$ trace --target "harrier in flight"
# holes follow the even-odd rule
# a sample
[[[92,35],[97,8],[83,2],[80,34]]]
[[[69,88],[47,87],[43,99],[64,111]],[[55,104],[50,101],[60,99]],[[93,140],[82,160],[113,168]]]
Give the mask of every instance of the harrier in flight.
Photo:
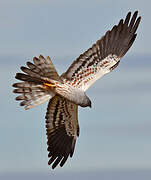
[[[17,73],[15,78],[21,81],[13,84],[15,88],[13,92],[20,94],[15,99],[21,101],[20,105],[25,107],[26,110],[34,107],[49,100],[46,116],[46,129],[49,161],[48,164],[54,169],[59,163],[62,168],[69,156],[72,157],[73,155],[77,137],[79,136],[78,111],[78,106],[84,107],[91,106],[91,101],[85,92],[94,82],[117,67],[121,59],[132,45],[136,37],[136,31],[140,23],[141,17],[137,17],[138,13],[137,11],[131,16],[131,12],[128,13],[125,20],[121,19],[118,25],[116,25],[110,30],[90,48],[76,59],[67,70],[66,72],[59,76],[49,56],[45,58],[41,55],[33,58],[33,62],[27,62],[27,67],[22,66],[21,69],[24,73]]]

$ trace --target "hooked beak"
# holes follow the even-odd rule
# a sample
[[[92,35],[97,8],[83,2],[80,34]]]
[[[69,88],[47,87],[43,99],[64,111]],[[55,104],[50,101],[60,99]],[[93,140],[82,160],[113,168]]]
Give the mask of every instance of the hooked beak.
[[[91,102],[90,100],[89,107],[91,108],[92,107]]]

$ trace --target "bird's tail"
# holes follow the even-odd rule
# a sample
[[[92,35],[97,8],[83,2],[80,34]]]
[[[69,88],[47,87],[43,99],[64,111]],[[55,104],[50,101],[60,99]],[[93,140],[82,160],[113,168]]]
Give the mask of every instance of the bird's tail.
[[[25,109],[29,109],[38,105],[50,99],[55,96],[55,94],[52,90],[51,92],[51,88],[53,88],[53,82],[51,85],[51,79],[53,80],[60,81],[60,78],[55,68],[52,63],[51,59],[49,57],[45,58],[41,55],[38,57],[40,58],[34,57],[33,60],[34,63],[28,62],[27,63],[28,68],[22,66],[21,69],[24,73],[17,73],[15,78],[22,81],[14,84],[13,85],[15,88],[13,92],[16,93],[21,94],[15,98],[20,101],[21,101],[20,105],[23,106],[25,106]],[[48,87],[49,85],[49,89]]]

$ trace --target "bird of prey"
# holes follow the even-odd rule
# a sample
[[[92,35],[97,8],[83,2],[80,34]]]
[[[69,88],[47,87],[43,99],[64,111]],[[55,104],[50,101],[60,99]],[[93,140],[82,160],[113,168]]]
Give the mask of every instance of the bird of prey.
[[[68,158],[73,156],[76,140],[79,135],[78,112],[78,106],[85,107],[91,107],[91,102],[85,92],[94,82],[117,67],[121,59],[126,53],[132,45],[136,37],[136,31],[140,23],[141,17],[138,17],[138,10],[131,16],[131,12],[128,13],[125,20],[121,19],[118,25],[116,25],[103,36],[90,48],[78,57],[71,65],[66,72],[59,76],[49,56],[45,58],[41,55],[33,58],[33,62],[27,62],[27,67],[21,67],[22,73],[17,73],[15,78],[21,81],[13,84],[15,88],[13,92],[20,94],[15,99],[21,101],[20,105],[25,107],[26,110],[34,107],[48,100],[49,100],[46,116],[46,130],[48,150],[48,155],[49,159],[48,163],[54,169],[59,163],[62,168]]]

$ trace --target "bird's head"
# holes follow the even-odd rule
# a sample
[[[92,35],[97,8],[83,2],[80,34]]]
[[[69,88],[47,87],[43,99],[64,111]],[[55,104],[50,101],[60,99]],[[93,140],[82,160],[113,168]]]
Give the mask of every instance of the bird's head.
[[[91,100],[89,98],[88,105],[87,106],[91,108]]]
[[[91,103],[92,105],[91,101],[87,95],[86,97],[86,93],[83,99],[81,104],[79,105],[82,107],[90,107],[91,109]]]

